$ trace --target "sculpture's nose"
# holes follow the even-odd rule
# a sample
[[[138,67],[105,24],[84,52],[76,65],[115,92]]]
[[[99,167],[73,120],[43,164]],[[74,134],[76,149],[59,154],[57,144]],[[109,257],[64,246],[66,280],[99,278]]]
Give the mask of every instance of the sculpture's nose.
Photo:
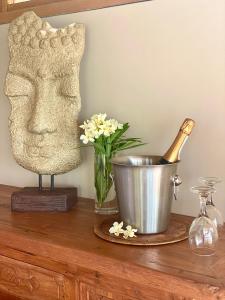
[[[49,91],[49,86],[47,80],[37,84],[36,89],[36,93],[34,98],[34,102],[32,110],[31,117],[28,124],[28,130],[33,133],[38,134],[52,133],[56,131],[56,120],[57,118],[52,110],[52,101],[53,96]]]

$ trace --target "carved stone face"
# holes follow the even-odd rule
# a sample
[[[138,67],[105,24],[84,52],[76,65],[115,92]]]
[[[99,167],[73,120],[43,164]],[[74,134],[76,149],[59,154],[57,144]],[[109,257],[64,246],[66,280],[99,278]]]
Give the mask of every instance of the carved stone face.
[[[9,98],[12,108],[9,122],[12,141],[12,148],[15,159],[22,167],[39,174],[56,174],[68,172],[76,167],[80,162],[79,139],[79,131],[77,122],[81,104],[79,88],[79,67],[84,47],[84,28],[82,24],[71,25],[66,28],[58,30],[53,29],[48,23],[44,22],[32,12],[28,12],[17,19],[11,24],[9,34],[10,60],[9,70],[7,76],[5,90]]]

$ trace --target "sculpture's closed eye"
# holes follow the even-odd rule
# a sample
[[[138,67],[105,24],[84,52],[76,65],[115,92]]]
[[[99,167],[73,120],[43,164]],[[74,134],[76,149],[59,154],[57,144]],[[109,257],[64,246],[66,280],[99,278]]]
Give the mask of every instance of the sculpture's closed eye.
[[[21,76],[12,74],[13,73],[8,73],[6,78],[5,91],[6,95],[11,97],[20,96],[30,96],[33,90],[33,86],[29,79]]]
[[[74,75],[70,76],[67,76],[63,78],[60,80],[59,93],[63,96],[67,97],[68,99],[72,101],[76,101],[77,93],[77,81]]]

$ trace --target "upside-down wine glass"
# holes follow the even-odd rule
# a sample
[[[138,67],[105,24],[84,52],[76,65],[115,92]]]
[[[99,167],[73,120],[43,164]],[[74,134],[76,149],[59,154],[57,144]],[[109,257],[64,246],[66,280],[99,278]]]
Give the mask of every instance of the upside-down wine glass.
[[[208,216],[206,210],[206,204],[208,196],[216,190],[212,187],[206,186],[196,186],[191,188],[191,192],[198,194],[200,202],[200,212],[198,217],[194,219],[191,225],[189,232],[189,244],[191,249],[194,253],[198,255],[205,256],[213,255],[215,252],[218,239],[218,233],[216,225],[213,222]]]
[[[219,232],[222,228],[224,221],[223,223],[223,218],[221,213],[216,207],[213,201],[213,193],[211,193],[208,198],[206,204],[206,210],[209,217],[214,223],[217,227],[217,228]],[[199,180],[207,186],[214,188],[216,184],[221,182],[221,180],[219,178],[215,177],[200,177]]]

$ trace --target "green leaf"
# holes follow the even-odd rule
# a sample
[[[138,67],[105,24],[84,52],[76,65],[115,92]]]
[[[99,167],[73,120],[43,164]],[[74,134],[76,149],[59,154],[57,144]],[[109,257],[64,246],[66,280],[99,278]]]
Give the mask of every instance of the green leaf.
[[[106,156],[109,157],[111,156],[111,144],[109,143],[107,143],[106,148]]]
[[[123,123],[123,128],[121,129],[117,129],[115,133],[112,135],[111,136],[111,143],[116,141],[128,130],[129,126],[128,122],[127,124],[126,122],[124,125]]]
[[[129,138],[125,139],[121,139],[112,145],[115,147],[116,147],[121,144],[124,143],[131,142],[142,143],[141,139],[133,138]]]
[[[99,203],[103,203],[105,200],[112,185],[112,179],[110,175],[112,170],[112,165],[109,159],[103,154],[99,154],[98,160],[96,161],[95,159],[95,185],[98,202]]]
[[[114,152],[115,153],[119,151],[122,151],[123,150],[132,148],[137,147],[144,145],[146,144],[138,141],[139,142],[130,141],[126,141],[128,142],[125,142],[118,144],[117,145],[113,150]]]
[[[106,152],[104,146],[100,143],[95,142],[94,144],[95,150],[98,150],[95,152],[99,153],[101,153],[105,154]]]

